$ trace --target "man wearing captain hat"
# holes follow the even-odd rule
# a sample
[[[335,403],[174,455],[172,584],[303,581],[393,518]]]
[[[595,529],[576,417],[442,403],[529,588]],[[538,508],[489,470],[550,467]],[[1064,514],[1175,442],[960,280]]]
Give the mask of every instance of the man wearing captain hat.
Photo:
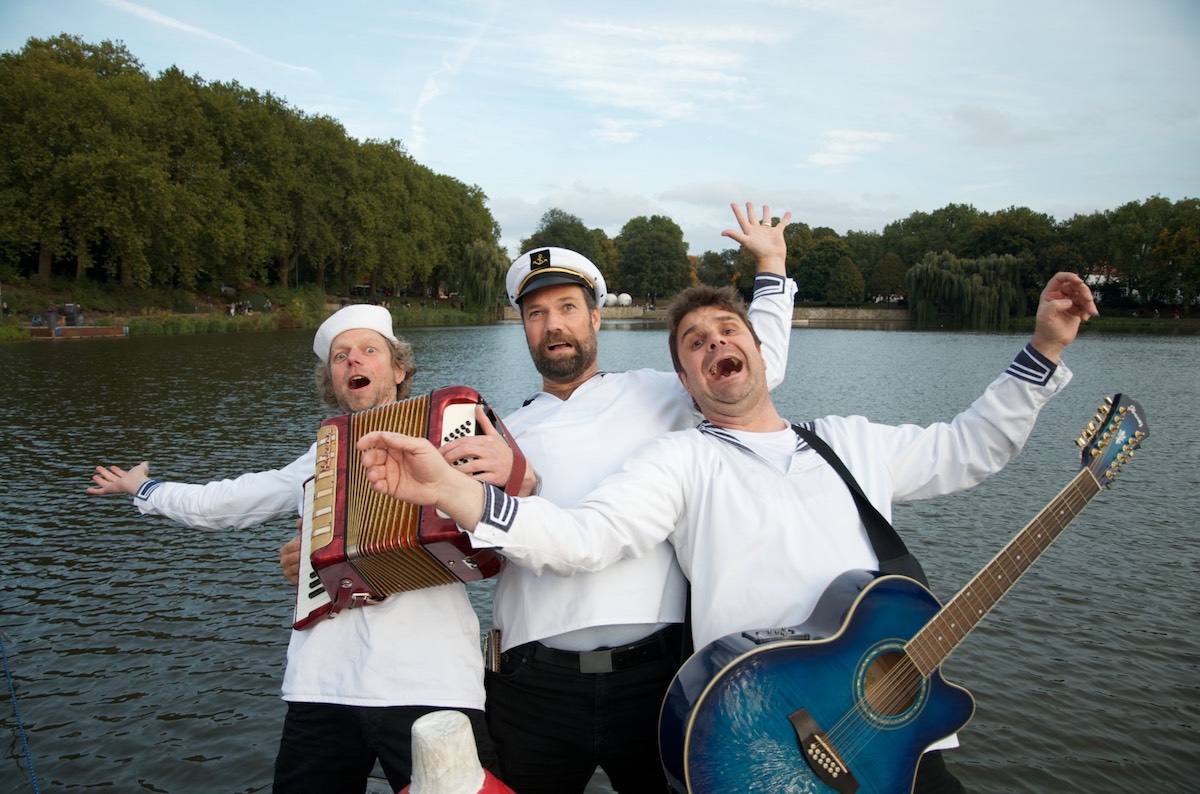
[[[362,791],[377,759],[394,791],[406,787],[411,777],[411,727],[417,718],[432,711],[456,708],[471,719],[481,763],[492,769],[496,759],[483,718],[484,693],[478,646],[479,623],[462,584],[451,584],[392,595],[378,604],[343,612],[334,620],[322,620],[291,634],[281,694],[288,706],[275,765],[274,793],[278,794]],[[117,467],[97,467],[91,494],[129,493],[142,514],[163,516],[186,526],[214,530],[242,530],[281,518],[295,518],[302,508],[303,484],[315,471],[315,443],[304,455],[281,469],[250,473],[228,480],[199,485],[151,480],[147,461],[125,471]],[[409,397],[415,367],[411,345],[394,335],[391,312],[380,306],[358,304],[336,311],[319,327],[314,340],[317,391],[331,408],[344,413],[375,407]],[[298,535],[280,550],[281,565],[294,576],[299,566],[300,543]]]
[[[657,750],[657,720],[662,699],[680,662],[686,582],[667,543],[645,557],[622,561],[598,573],[570,577],[538,576],[519,566],[508,566],[498,578],[492,620],[500,635],[488,637],[498,653],[497,665],[486,672],[487,718],[506,784],[522,794],[567,794],[584,791],[597,766],[603,768],[618,794],[665,792],[666,784]],[[700,419],[676,374],[645,369],[610,374],[599,369],[597,335],[607,285],[598,268],[584,256],[565,248],[545,247],[525,252],[512,263],[506,279],[507,296],[520,315],[530,355],[542,379],[541,388],[504,422],[530,464],[543,480],[537,493],[562,507],[575,504],[646,442],[660,433],[693,427]],[[766,205],[760,222],[751,203],[745,209],[732,205],[739,229],[723,231],[756,257],[757,272],[751,317],[763,344],[770,387],[782,382],[788,349],[795,284],[784,275],[786,248],[783,236],[790,212],[776,226]],[[442,450],[449,461],[473,457],[458,468],[499,485],[506,481],[511,453],[503,442],[486,435],[453,441]]]
[[[511,303],[519,310],[519,302],[524,295],[542,287],[564,284],[578,284],[593,294],[596,305],[602,305],[606,294],[606,287],[604,279],[598,268],[587,258],[569,249],[551,247],[529,251],[511,264],[506,280],[507,293]]]

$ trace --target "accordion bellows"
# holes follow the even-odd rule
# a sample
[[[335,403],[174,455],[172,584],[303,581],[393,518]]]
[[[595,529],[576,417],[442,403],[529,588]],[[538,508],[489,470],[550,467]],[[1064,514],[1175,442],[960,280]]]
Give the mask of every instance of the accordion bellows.
[[[475,390],[465,386],[451,386],[399,402],[326,420],[319,429],[314,477],[305,483],[305,505],[301,533],[301,572],[293,627],[301,629],[343,610],[377,602],[391,594],[447,584],[477,581],[497,575],[503,567],[505,559],[492,549],[472,549],[468,536],[434,508],[411,505],[375,491],[370,485],[355,445],[362,436],[377,429],[425,437],[438,447],[454,439],[479,432],[475,422],[477,404],[483,406],[489,418],[514,451],[513,475],[506,490],[515,494],[524,476],[525,460],[499,420]]]

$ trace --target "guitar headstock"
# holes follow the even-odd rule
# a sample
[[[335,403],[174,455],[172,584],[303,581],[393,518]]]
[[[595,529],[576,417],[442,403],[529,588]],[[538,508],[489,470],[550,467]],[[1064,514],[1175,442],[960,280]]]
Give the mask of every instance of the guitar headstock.
[[[1125,395],[1119,393],[1107,398],[1099,407],[1096,415],[1075,441],[1082,448],[1081,467],[1089,469],[1103,487],[1110,488],[1121,468],[1132,456],[1134,451],[1148,435],[1149,429],[1141,405]]]

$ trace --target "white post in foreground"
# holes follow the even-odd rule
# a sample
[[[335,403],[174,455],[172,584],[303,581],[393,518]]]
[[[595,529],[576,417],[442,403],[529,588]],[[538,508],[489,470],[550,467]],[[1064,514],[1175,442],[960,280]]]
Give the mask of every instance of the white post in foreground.
[[[413,769],[411,782],[399,794],[516,794],[481,766],[470,721],[463,713],[451,710],[441,710],[424,715],[414,722],[412,743]]]

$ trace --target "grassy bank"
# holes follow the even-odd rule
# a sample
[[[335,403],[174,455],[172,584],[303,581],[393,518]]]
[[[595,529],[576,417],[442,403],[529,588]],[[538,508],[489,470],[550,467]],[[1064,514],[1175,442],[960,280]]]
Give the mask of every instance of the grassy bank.
[[[36,316],[45,325],[48,307],[74,304],[81,307],[86,325],[127,327],[131,336],[242,332],[315,327],[341,305],[342,298],[327,295],[313,287],[294,289],[279,287],[240,290],[233,294],[200,292],[178,289],[124,289],[110,285],[59,279],[47,286],[5,281],[0,284],[0,294],[10,310],[0,325],[0,341],[29,340],[31,319]],[[499,313],[442,301],[437,305],[393,299],[390,304],[397,327],[472,325],[491,322],[501,318]],[[1086,324],[1085,332],[1107,332],[1200,334],[1200,315],[1179,319],[1167,314],[1160,316],[1133,316],[1133,310],[1102,310],[1103,314]],[[1033,332],[1035,317],[1011,318],[1008,330]],[[854,307],[835,309],[821,307],[830,312],[856,312]]]
[[[3,283],[0,287],[8,311],[0,328],[0,341],[27,340],[34,320],[45,326],[50,305],[61,309],[70,303],[80,308],[86,326],[126,326],[131,336],[242,332],[298,328],[314,328],[343,302],[314,288],[264,288],[212,294],[182,290],[154,289],[127,289],[94,283],[57,280],[47,286]],[[414,304],[406,307],[401,300],[390,302],[397,327],[479,324],[494,319],[482,310],[441,302],[439,306]]]

